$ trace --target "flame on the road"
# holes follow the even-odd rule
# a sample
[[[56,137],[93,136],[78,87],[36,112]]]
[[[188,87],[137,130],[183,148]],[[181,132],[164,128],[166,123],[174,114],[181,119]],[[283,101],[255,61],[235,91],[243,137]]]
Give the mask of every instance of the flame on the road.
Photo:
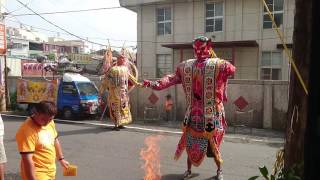
[[[140,151],[140,155],[141,157],[145,162],[143,166],[143,168],[145,172],[144,180],[161,180],[160,165],[159,153],[160,149],[158,145],[158,143],[162,138],[162,136],[158,135],[156,136],[150,136],[145,139],[145,141],[144,141],[147,146]]]

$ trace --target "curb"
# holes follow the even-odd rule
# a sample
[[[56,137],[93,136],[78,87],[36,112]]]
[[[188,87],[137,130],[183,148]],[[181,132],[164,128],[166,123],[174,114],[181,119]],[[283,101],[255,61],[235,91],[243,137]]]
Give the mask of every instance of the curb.
[[[273,146],[278,147],[283,147],[285,143],[285,140],[280,138],[273,138],[259,137],[253,136],[249,137],[247,136],[245,137],[241,135],[237,136],[233,135],[228,135],[227,133],[224,137],[224,141],[228,142],[241,143],[257,144]]]
[[[271,137],[249,135],[239,134],[229,134],[229,133],[225,135],[223,140],[227,142],[240,143],[250,143],[280,147],[284,146],[284,138],[278,137],[277,138]],[[145,126],[137,124],[132,124],[128,126],[126,126],[126,129],[138,132],[151,133],[156,133],[174,135],[181,135],[182,133],[180,129],[171,127],[152,126]],[[115,125],[108,123],[101,123],[98,121],[93,122],[81,121],[74,121],[58,119],[53,119],[57,122],[69,124],[73,124],[88,125],[99,127],[112,127]],[[1,113],[3,117],[4,116],[16,118],[25,118],[28,116],[21,115],[2,113]]]

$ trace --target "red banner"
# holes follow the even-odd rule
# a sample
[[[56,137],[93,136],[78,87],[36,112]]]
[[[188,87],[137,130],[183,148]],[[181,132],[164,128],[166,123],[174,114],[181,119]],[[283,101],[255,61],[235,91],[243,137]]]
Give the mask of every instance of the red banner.
[[[6,46],[6,31],[5,26],[4,24],[0,24],[0,54],[6,54],[7,47]]]
[[[41,63],[31,62],[21,61],[21,68],[22,76],[25,77],[36,77],[49,76],[53,76],[53,73],[51,72],[46,72],[44,69],[44,67],[49,63]]]

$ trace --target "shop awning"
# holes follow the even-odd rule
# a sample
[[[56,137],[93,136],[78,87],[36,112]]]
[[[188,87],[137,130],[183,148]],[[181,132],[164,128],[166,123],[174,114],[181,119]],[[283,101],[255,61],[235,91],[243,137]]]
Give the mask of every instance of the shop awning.
[[[258,41],[252,40],[248,40],[250,41],[232,41],[218,42],[214,42],[214,48],[224,48],[241,47],[257,47],[259,46],[257,42]],[[176,43],[172,44],[162,44],[163,47],[174,49],[192,49],[192,43]]]
[[[284,49],[284,48],[283,44],[277,44],[277,49]],[[293,44],[291,43],[287,44],[286,43],[287,48],[292,49]]]

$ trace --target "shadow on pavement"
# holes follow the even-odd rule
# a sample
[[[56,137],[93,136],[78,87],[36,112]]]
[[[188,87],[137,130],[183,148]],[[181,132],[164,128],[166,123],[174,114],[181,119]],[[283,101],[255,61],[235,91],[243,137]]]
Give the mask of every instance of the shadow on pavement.
[[[107,132],[111,132],[112,130],[112,128],[110,127],[102,127],[104,128],[98,127],[100,128],[90,128],[77,130],[63,131],[59,131],[59,136],[78,135],[76,134],[97,134]]]
[[[214,177],[210,177],[203,180],[215,180],[216,178],[216,176],[212,176]]]
[[[6,180],[21,180],[22,179],[19,173],[16,173],[6,172],[4,178]]]

